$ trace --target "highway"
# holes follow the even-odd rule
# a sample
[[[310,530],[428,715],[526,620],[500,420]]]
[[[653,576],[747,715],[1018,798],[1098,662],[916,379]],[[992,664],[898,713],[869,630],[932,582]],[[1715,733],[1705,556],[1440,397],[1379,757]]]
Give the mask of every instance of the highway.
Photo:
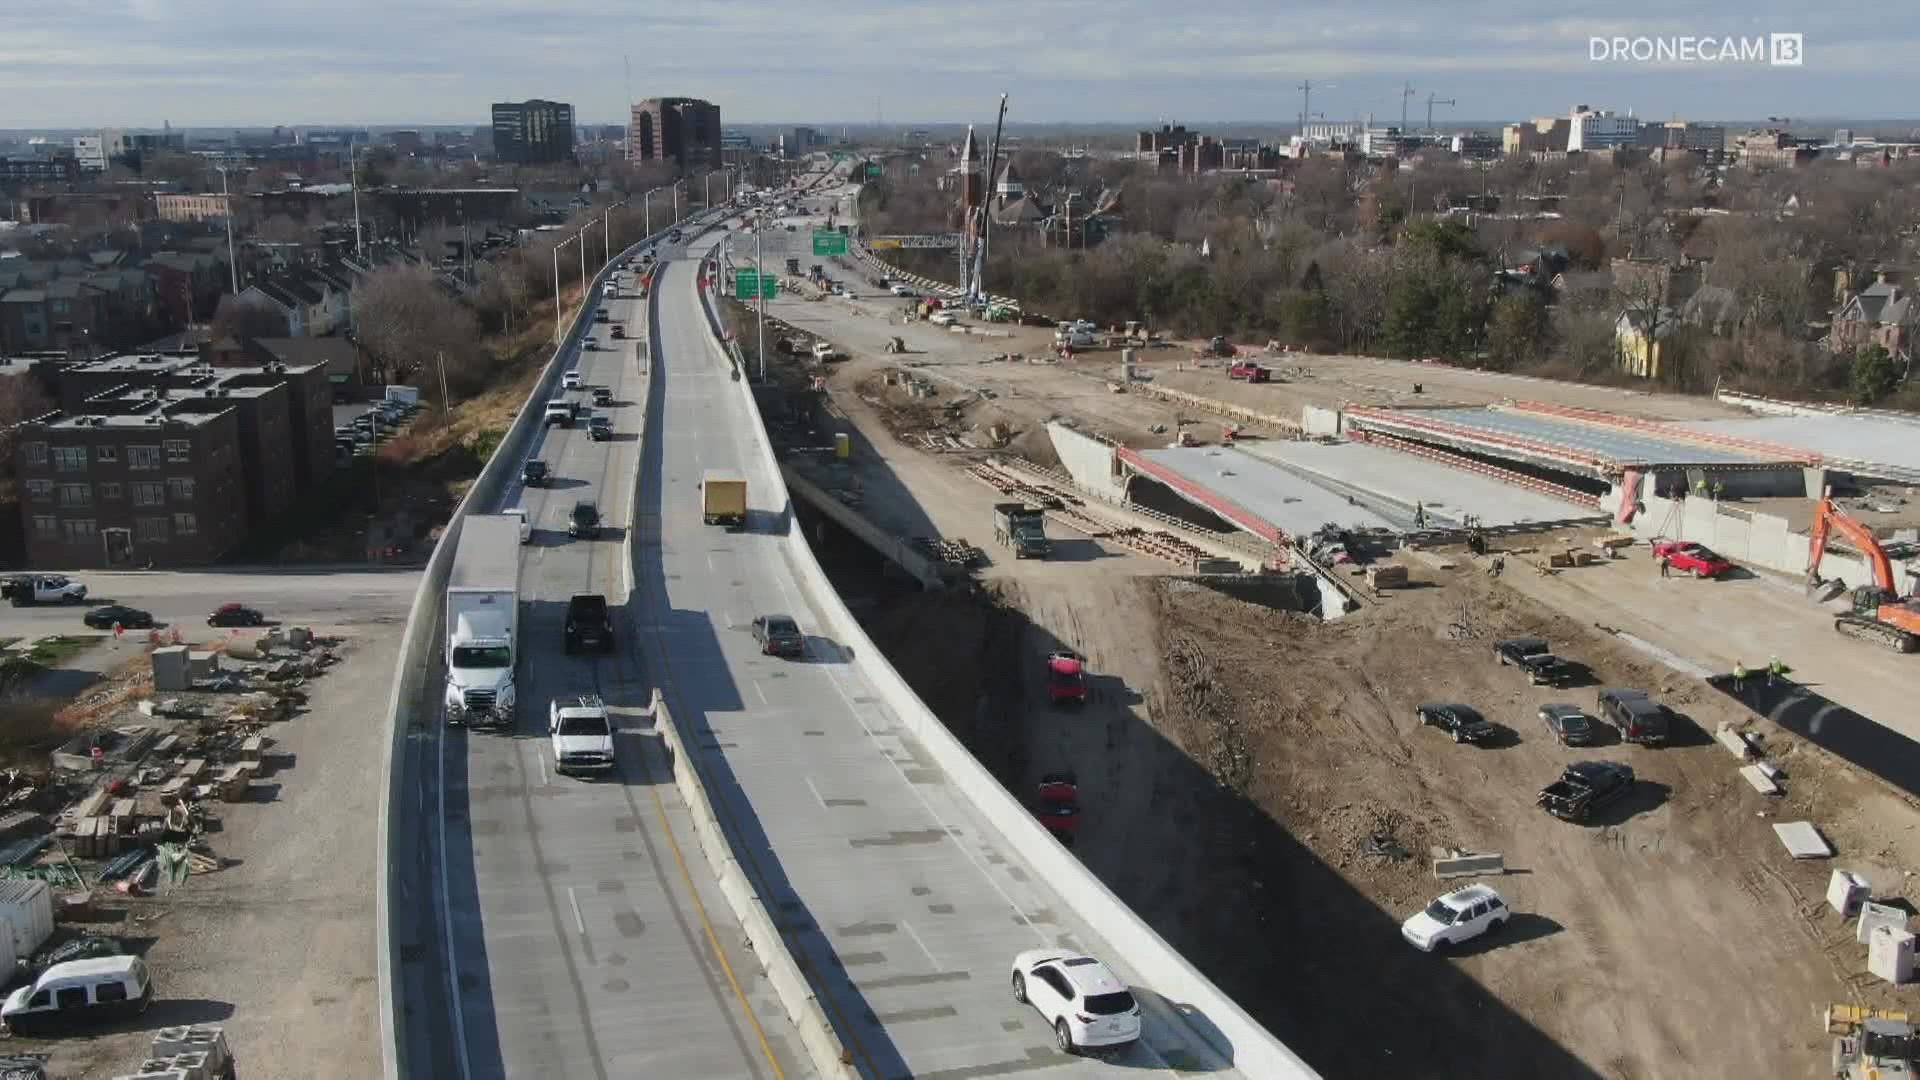
[[[657,372],[646,431],[635,554],[643,653],[688,739],[706,754],[699,764],[734,845],[778,917],[863,1075],[874,1077],[983,1077],[1038,1070],[1060,1076],[1108,1075],[1164,1068],[1232,1075],[1145,986],[1146,1034],[1141,1043],[1109,1059],[1062,1057],[1038,1014],[1012,1000],[1008,987],[1010,960],[1021,949],[1056,945],[1078,948],[1125,968],[1092,928],[1084,925],[922,753],[834,641],[817,636],[824,619],[803,600],[787,563],[787,508],[777,504],[770,466],[755,447],[751,414],[712,339],[696,292],[697,262],[678,260],[664,268],[655,303]],[[750,521],[741,533],[707,527],[700,522],[698,481],[705,469],[736,469],[748,476]],[[759,656],[748,627],[756,614],[793,614],[810,637],[803,660]],[[696,251],[710,250],[715,237],[697,239]]]
[[[566,352],[588,384],[613,390],[612,441],[592,442],[583,427],[547,429],[531,451],[553,469],[550,485],[523,491],[516,480],[494,510],[524,504],[535,532],[521,559],[523,596],[517,727],[500,733],[435,726],[425,734],[418,819],[433,826],[419,841],[428,895],[412,895],[431,954],[409,968],[403,1018],[413,1075],[461,1077],[636,1077],[788,1078],[812,1075],[796,1058],[797,1040],[750,953],[700,849],[651,725],[652,680],[643,674],[629,601],[627,546],[646,392],[645,364],[633,344],[610,340],[605,324],[594,328],[603,348]],[[581,780],[556,775],[545,731],[548,700],[584,692],[602,695],[614,717],[619,764],[616,776]],[[563,651],[562,624],[568,596],[583,592],[605,593],[615,610],[617,649],[612,656],[568,656]],[[572,540],[566,532],[571,507],[580,499],[595,500],[604,519],[600,539]],[[609,302],[632,336],[645,334],[643,301],[625,298]],[[437,704],[441,688],[437,671],[428,683]]]

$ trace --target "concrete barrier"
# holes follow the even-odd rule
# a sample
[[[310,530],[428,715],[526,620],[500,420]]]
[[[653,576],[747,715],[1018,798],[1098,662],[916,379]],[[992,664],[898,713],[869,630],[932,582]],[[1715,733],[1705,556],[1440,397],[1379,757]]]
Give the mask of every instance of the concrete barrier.
[[[1502,854],[1477,854],[1435,859],[1433,863],[1433,873],[1436,878],[1444,879],[1466,876],[1477,876],[1504,873],[1504,858]]]
[[[410,609],[398,653],[387,709],[389,740],[382,757],[386,778],[381,794],[377,822],[376,942],[377,966],[376,976],[384,1077],[394,1080],[410,1075],[405,1042],[400,1036],[395,997],[402,961],[396,943],[394,892],[397,876],[412,869],[411,860],[394,857],[410,842],[404,832],[418,823],[395,815],[407,774],[405,735],[416,721],[438,718],[437,698],[428,696],[427,676],[435,667],[433,656],[441,638],[442,598],[465,516],[491,505],[505,490],[541,425],[544,402],[554,393],[560,378],[560,358],[590,325],[597,295],[616,260],[610,260],[597,272],[559,346],[552,352],[526,402],[450,518],[428,560]],[[623,250],[622,258],[664,237],[671,226]],[[444,1072],[444,1061],[423,1065],[426,1073]]]
[[[1207,1048],[1247,1075],[1268,1080],[1317,1077],[1316,1073],[1201,974],[1083,865],[1065,850],[957,739],[925,705],[872,642],[831,585],[791,515],[791,501],[750,387],[742,381],[741,390],[759,452],[757,468],[779,505],[788,509],[789,527],[783,553],[797,585],[826,621],[836,640],[852,652],[853,662],[883,703],[914,736],[958,790],[1024,862],[1042,875],[1085,924],[1096,928],[1117,953],[1105,958],[1139,985],[1150,988],[1175,1004],[1169,1021],[1182,1027],[1194,1046]],[[703,293],[717,360],[725,362],[712,296]],[[1195,1013],[1206,1022],[1200,1025],[1186,1019]]]
[[[697,765],[657,687],[650,708],[671,765],[674,782],[689,810],[700,847],[719,879],[720,889],[783,1006],[819,1076],[854,1080],[858,1077],[839,1038],[749,875],[742,867],[715,814]]]

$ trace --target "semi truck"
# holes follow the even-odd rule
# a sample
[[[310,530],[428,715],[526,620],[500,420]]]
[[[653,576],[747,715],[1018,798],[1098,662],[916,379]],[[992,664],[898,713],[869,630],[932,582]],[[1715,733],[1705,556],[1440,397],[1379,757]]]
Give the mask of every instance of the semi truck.
[[[511,725],[515,714],[520,588],[519,521],[510,515],[469,515],[463,524],[446,593],[445,711],[448,724]]]
[[[1042,509],[1017,502],[1006,502],[994,504],[996,542],[1013,549],[1017,558],[1046,558],[1050,552],[1050,542],[1044,531],[1044,513]]]
[[[710,470],[704,473],[701,485],[703,521],[708,525],[724,525],[737,528],[744,525],[747,511],[746,480],[740,474],[716,470]]]

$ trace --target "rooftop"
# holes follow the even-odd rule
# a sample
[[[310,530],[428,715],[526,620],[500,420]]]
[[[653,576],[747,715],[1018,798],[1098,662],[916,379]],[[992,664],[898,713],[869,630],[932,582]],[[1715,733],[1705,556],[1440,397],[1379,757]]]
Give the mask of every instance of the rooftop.
[[[176,411],[177,407],[169,407],[165,412],[154,410],[130,414],[99,414],[61,415],[59,419],[49,422],[48,427],[54,430],[73,430],[98,428],[117,429],[133,429],[175,427],[201,427],[230,410],[230,406],[196,411]]]

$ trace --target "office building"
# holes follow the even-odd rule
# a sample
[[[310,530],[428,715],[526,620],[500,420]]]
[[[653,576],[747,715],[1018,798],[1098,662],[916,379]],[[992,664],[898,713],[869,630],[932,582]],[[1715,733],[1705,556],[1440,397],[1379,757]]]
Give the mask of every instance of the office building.
[[[627,160],[634,163],[666,162],[683,171],[718,167],[722,161],[722,135],[720,107],[704,100],[685,98],[653,98],[632,106],[627,142]]]
[[[502,162],[518,164],[548,164],[572,161],[574,151],[574,112],[570,104],[535,99],[517,103],[495,103],[492,107],[492,127],[495,158]]]
[[[1576,105],[1570,110],[1567,152],[1592,151],[1635,146],[1641,142],[1641,125],[1631,114],[1619,115],[1610,110],[1594,110],[1585,105]]]

